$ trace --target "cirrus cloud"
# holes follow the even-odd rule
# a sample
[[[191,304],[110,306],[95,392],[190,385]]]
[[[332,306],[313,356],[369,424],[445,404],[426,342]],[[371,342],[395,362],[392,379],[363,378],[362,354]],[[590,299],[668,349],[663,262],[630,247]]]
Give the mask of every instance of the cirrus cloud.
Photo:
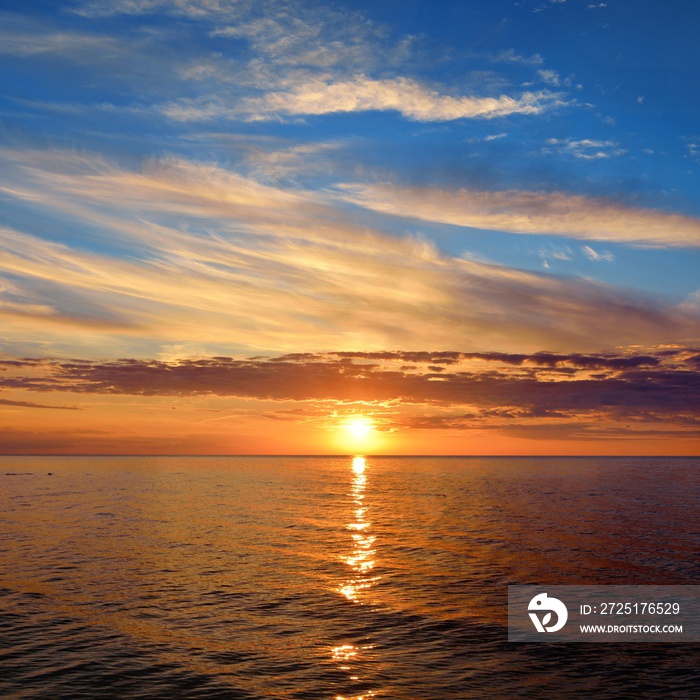
[[[580,239],[621,242],[635,245],[683,247],[700,247],[700,218],[652,209],[631,206],[601,197],[596,198],[559,192],[542,192],[518,190],[490,191],[467,189],[450,190],[427,187],[404,187],[391,184],[346,184],[339,187],[340,196],[347,201],[365,208],[382,213],[459,226],[504,231],[513,233],[559,235]]]
[[[291,349],[321,350],[334,347],[380,350],[390,348],[419,349],[427,335],[437,344],[474,351],[548,348],[583,351],[599,348],[600,343],[650,343],[696,337],[699,311],[695,305],[676,306],[591,280],[562,278],[454,257],[439,252],[428,240],[391,236],[359,224],[333,195],[264,185],[222,167],[172,158],[149,162],[142,170],[127,169],[101,158],[62,152],[22,152],[7,152],[0,187],[8,200],[42,207],[50,227],[69,226],[74,233],[70,244],[45,240],[40,229],[33,233],[5,228],[0,243],[0,311],[8,340],[60,340],[62,352],[80,339],[92,346],[97,335],[113,344],[125,336],[167,346],[195,336],[205,349],[232,343],[237,349]],[[112,253],[99,250],[107,243]]]

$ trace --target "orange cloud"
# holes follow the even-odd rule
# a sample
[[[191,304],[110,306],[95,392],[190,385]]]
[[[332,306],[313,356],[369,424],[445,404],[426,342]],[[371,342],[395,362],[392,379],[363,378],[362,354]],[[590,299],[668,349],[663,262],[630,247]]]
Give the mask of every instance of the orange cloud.
[[[382,401],[450,407],[470,406],[469,418],[534,418],[571,416],[583,414],[648,421],[666,420],[685,425],[695,425],[700,419],[700,367],[696,350],[681,349],[643,354],[607,355],[556,354],[448,353],[409,352],[297,354],[272,358],[239,359],[220,357],[172,362],[127,359],[106,362],[48,360],[0,361],[6,372],[0,378],[0,387],[45,392],[155,396],[235,396],[261,400],[326,401]],[[449,415],[450,422],[464,417]]]

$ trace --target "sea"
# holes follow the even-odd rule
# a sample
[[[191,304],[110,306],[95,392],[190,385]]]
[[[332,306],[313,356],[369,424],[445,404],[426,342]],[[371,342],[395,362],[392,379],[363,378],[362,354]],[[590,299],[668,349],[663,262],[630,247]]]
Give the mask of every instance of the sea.
[[[481,698],[700,698],[700,644],[683,643],[544,644],[507,641],[508,585],[700,584],[700,458],[323,457],[0,457],[0,698],[82,698],[406,700],[443,700]]]

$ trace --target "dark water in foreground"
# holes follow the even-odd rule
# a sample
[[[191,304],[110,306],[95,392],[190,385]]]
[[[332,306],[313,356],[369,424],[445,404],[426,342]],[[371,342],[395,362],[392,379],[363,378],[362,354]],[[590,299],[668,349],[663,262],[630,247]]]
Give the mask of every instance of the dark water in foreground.
[[[515,644],[506,642],[507,584],[700,584],[700,459],[368,458],[365,466],[348,458],[0,458],[0,698],[288,698],[337,700],[511,698],[700,698],[700,647],[692,644]]]

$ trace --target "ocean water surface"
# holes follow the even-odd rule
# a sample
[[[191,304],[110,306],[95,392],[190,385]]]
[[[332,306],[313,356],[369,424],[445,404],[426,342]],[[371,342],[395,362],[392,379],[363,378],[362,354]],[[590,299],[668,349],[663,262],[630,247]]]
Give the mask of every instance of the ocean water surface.
[[[700,459],[675,458],[27,457],[0,457],[0,698],[140,698],[389,700],[496,698],[700,698],[700,649],[695,644],[515,644],[506,642],[507,586],[513,584],[700,584]]]

